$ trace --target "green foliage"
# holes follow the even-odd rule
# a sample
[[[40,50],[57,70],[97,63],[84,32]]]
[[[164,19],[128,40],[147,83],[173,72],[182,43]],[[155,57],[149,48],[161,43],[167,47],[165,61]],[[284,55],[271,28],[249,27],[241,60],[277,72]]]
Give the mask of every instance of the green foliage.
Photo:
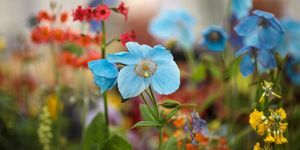
[[[140,106],[140,110],[142,117],[145,121],[151,121],[155,122],[155,118],[152,114],[152,112],[155,112],[154,109],[150,110],[147,106],[148,105],[143,104],[141,105]]]
[[[130,144],[124,139],[121,136],[117,135],[112,135],[114,136],[110,137],[110,139],[106,142],[104,147],[103,150],[131,150],[132,148]]]
[[[171,137],[171,139],[170,137],[166,143],[164,143],[164,145],[162,146],[162,150],[177,150],[177,139],[175,137]]]
[[[141,122],[137,122],[132,128],[141,127],[161,127],[162,125],[156,122],[152,121],[139,121]]]
[[[72,53],[76,55],[77,56],[79,56],[83,54],[83,49],[79,46],[73,43],[69,43],[64,45],[64,50]]]
[[[224,80],[228,80],[235,76],[239,73],[239,66],[241,61],[241,57],[237,57],[239,58],[236,58],[232,61],[228,67],[229,68],[226,68],[223,78]]]
[[[191,79],[196,82],[200,82],[206,78],[206,67],[204,63],[199,63],[198,66],[196,66],[193,70],[192,74],[191,75]]]
[[[169,99],[165,100],[164,99],[163,103],[159,104],[165,108],[172,109],[177,107],[181,105],[180,102],[174,100]]]
[[[169,120],[170,119],[180,110],[181,106],[180,105],[178,106],[171,111],[166,117],[166,120]]]

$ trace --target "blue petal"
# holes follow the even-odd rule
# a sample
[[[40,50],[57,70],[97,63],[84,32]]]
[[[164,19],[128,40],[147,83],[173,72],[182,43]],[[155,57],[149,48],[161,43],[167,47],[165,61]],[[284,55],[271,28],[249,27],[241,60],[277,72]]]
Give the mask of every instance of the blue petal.
[[[241,36],[245,36],[249,35],[254,32],[254,31],[258,29],[259,20],[260,20],[258,16],[250,16],[248,17],[247,17],[241,20],[239,24],[234,27],[234,29],[237,33],[237,34]]]
[[[121,69],[117,80],[119,90],[123,98],[125,99],[137,96],[146,89],[149,85],[149,78],[144,78],[137,75],[134,71],[134,66],[132,65],[128,65],[130,66],[125,66],[125,67]]]
[[[247,76],[253,72],[254,70],[254,64],[252,60],[251,56],[247,55],[245,55],[242,60],[240,64],[240,71],[242,74],[242,75],[246,77]]]
[[[224,40],[218,42],[214,42],[208,41],[203,44],[210,50],[215,52],[219,52],[224,50],[226,45],[226,41]]]
[[[100,76],[94,76],[94,81],[96,85],[100,87],[100,90],[102,94],[106,91],[112,88],[116,83],[117,78],[107,78]]]
[[[136,42],[128,42],[127,41],[126,46],[128,49],[128,51],[134,55],[136,55],[137,58],[141,58],[142,59],[147,55],[148,51],[152,49],[150,46],[146,45],[141,45]]]
[[[272,52],[269,50],[259,50],[261,51],[257,51],[257,56],[258,54],[257,59],[258,63],[262,65],[261,66],[267,69],[272,69],[276,67],[276,62],[275,57],[274,57]]]
[[[170,62],[164,62],[166,61],[161,62],[157,62],[158,67],[155,73],[150,77],[151,79],[151,85],[156,92],[160,94],[170,94],[174,92],[179,88],[180,82],[180,72],[178,67],[176,63],[172,60],[168,61]]]
[[[271,19],[275,17],[272,13],[267,12],[259,10],[254,10],[252,13],[257,16],[262,17],[266,19]]]
[[[117,77],[118,73],[118,69],[116,68],[115,64],[109,62],[105,59],[100,59],[102,60],[97,60],[88,62],[88,66],[94,75],[95,76],[102,76],[108,78],[113,78]]]
[[[271,27],[269,26],[265,26],[267,27],[261,28],[258,32],[258,37],[260,45],[265,49],[270,49],[277,45],[278,42],[280,37],[280,34],[275,30]]]
[[[284,33],[284,29],[280,23],[276,18],[273,18],[269,20],[269,22],[271,25],[278,33],[283,34]]]
[[[128,65],[133,64],[135,64],[139,62],[140,60],[140,58],[138,56],[128,52],[120,52],[118,53],[109,54],[107,55],[107,59],[109,62],[116,63],[120,63]]]
[[[294,70],[295,67],[293,66],[298,65],[300,64],[300,59],[298,58],[295,59],[293,59],[289,60],[286,66],[287,66],[286,68],[286,72],[289,78],[292,82],[292,83],[296,85],[300,85],[300,73]]]
[[[252,46],[246,46],[238,50],[235,54],[236,57],[238,57],[243,54],[248,52],[254,47]]]
[[[162,46],[160,45],[155,46],[153,49],[152,48],[149,52],[146,57],[148,59],[150,59],[155,62],[156,61],[168,61],[173,60],[173,57],[170,51],[166,49]]]

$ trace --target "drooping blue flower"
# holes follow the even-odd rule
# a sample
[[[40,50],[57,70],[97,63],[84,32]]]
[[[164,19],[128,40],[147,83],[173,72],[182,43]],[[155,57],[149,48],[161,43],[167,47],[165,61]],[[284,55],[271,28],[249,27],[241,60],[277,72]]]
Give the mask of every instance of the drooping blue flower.
[[[240,19],[248,15],[249,12],[252,8],[253,0],[232,0],[231,5],[232,13],[238,18],[236,19]]]
[[[193,33],[193,29],[195,24],[195,21],[193,17],[185,11],[183,10],[164,10],[152,19],[149,26],[149,32],[154,36],[159,39],[166,40],[171,40],[173,39],[180,43],[185,49],[189,49],[195,41],[195,37]]]
[[[119,90],[123,98],[125,99],[137,96],[146,89],[150,85],[157,93],[162,94],[169,94],[175,92],[179,88],[180,82],[180,73],[177,65],[173,59],[173,57],[171,53],[163,47],[159,45],[154,47],[152,47],[145,45],[141,45],[135,42],[127,42],[126,47],[128,48],[128,52],[124,52],[109,54],[107,58],[110,62],[115,63],[119,63],[127,65],[120,70],[117,80]]]
[[[260,47],[254,46],[246,46],[242,48],[235,53],[236,57],[243,55],[242,58],[242,60],[240,64],[240,72],[241,72],[243,76],[247,76],[252,73],[255,69],[256,65],[256,62],[258,67],[257,70],[260,72],[265,72],[266,70],[275,68],[277,64],[276,65],[276,61],[272,51],[267,49],[264,49]]]
[[[300,85],[300,58],[293,58],[289,60],[286,65],[286,73],[293,84],[298,85]]]
[[[283,28],[279,22],[275,17],[273,14],[266,12],[258,10],[256,10],[251,13],[254,15],[245,18],[240,21],[239,24],[234,27],[234,29],[240,37],[241,36],[249,36],[253,34],[257,34],[259,45],[257,46],[262,47],[265,49],[270,49],[277,45],[280,35],[281,35],[285,32]]]
[[[300,57],[300,23],[294,20],[285,18],[285,19],[280,20],[281,23],[285,30],[285,34],[282,35],[279,41],[279,43],[275,48],[276,51],[283,57],[284,57],[288,54],[294,57]]]
[[[108,90],[112,88],[116,83],[117,78],[118,74],[118,70],[115,64],[109,62],[105,59],[100,59],[102,60],[97,60],[88,62],[88,66],[89,68],[92,72],[94,77],[94,81],[97,86],[100,87],[101,94]]]
[[[204,36],[203,45],[205,46],[210,50],[215,52],[219,52],[224,50],[226,45],[226,42],[228,38],[228,36],[224,29],[220,26],[213,25],[203,30],[205,31],[202,32],[203,38]]]

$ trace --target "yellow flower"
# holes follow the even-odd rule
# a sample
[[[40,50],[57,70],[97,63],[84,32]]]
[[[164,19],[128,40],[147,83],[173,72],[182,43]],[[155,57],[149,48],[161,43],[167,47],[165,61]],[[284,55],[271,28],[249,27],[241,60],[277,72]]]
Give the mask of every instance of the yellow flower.
[[[281,119],[282,120],[286,119],[286,114],[284,110],[285,109],[279,108],[277,111],[276,109],[276,113],[280,115]]]
[[[262,136],[263,134],[264,136],[264,134],[267,129],[267,124],[263,123],[259,124],[257,126],[257,133]]]
[[[51,96],[50,94],[47,98],[47,105],[50,115],[52,119],[56,119],[58,110],[58,99],[57,95],[53,94]]]
[[[276,144],[280,144],[287,143],[287,139],[284,137],[282,133],[278,134],[275,136],[275,142]]]
[[[261,124],[263,120],[265,117],[263,113],[264,112],[257,111],[256,109],[249,115],[250,119],[249,117],[249,122],[252,127],[252,128],[256,130],[258,124]]]
[[[288,123],[279,123],[279,124],[281,131],[282,132],[283,132],[287,129]]]
[[[269,82],[265,80],[261,83],[262,89],[263,87],[264,92],[259,100],[260,103],[264,101],[265,96],[270,96],[270,94],[280,99],[282,98],[281,96],[272,91],[273,83],[271,82]]]
[[[254,146],[253,150],[262,150],[261,146],[260,148],[260,143],[257,142]]]
[[[267,136],[264,140],[265,142],[269,143],[273,143],[275,140],[273,136],[271,134],[269,130]]]

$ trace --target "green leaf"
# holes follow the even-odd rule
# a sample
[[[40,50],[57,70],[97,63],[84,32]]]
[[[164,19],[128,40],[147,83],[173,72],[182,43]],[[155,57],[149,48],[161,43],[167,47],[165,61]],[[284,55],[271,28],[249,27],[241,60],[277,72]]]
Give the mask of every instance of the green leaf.
[[[192,73],[191,78],[193,81],[198,82],[199,82],[205,79],[206,75],[206,65],[205,67],[204,63],[199,63],[197,67],[195,67]]]
[[[105,122],[104,116],[102,113],[98,113],[96,117],[93,119],[91,123],[87,128],[84,134],[82,144],[82,149],[85,150],[100,150],[104,145],[107,140],[108,134],[108,128]]]
[[[172,138],[169,138],[167,142],[163,145],[162,150],[177,150],[177,139],[174,137],[170,137]]]
[[[209,63],[208,66],[209,66],[208,69],[212,76],[216,78],[220,79],[222,75],[220,68],[214,63]]]
[[[72,53],[76,55],[77,56],[79,56],[83,54],[83,49],[78,45],[71,43],[67,43],[69,44],[64,45],[64,47],[63,47],[65,51],[71,52]]]
[[[153,108],[151,111],[147,106],[148,105],[142,104],[140,106],[140,110],[142,117],[145,121],[151,121],[155,122],[155,118],[152,114],[152,112],[154,112]]]
[[[224,80],[228,80],[232,77],[238,74],[239,70],[239,66],[242,59],[240,58],[242,57],[237,57],[239,58],[234,59],[226,69],[224,75]]]
[[[168,99],[166,100],[164,100],[160,105],[164,107],[165,108],[171,109],[176,108],[176,107],[181,105],[180,102],[174,100]]]
[[[105,144],[105,146],[101,149],[104,150],[131,150],[132,148],[130,144],[122,137],[118,135],[113,135]]]
[[[162,125],[156,122],[152,121],[141,121],[137,123],[131,128],[142,127],[158,127],[162,126]]]
[[[166,120],[169,120],[170,119],[180,110],[181,106],[178,106],[170,112],[166,117]]]

